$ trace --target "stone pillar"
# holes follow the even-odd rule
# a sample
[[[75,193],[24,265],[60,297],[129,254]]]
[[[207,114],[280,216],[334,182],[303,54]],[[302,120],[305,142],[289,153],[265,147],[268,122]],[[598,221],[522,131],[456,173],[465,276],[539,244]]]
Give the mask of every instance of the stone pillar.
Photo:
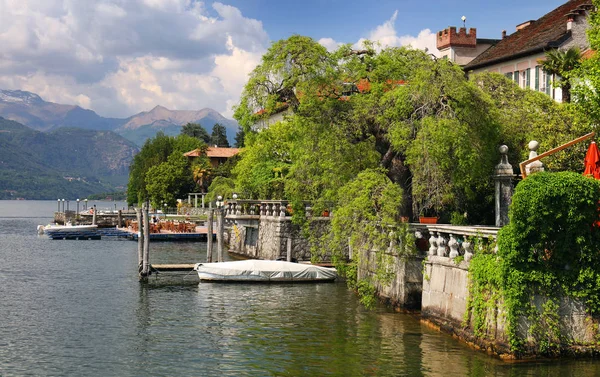
[[[502,145],[499,149],[501,156],[501,161],[495,168],[495,173],[494,177],[495,183],[495,224],[497,227],[501,227],[509,223],[508,213],[513,193],[513,179],[515,175],[512,166],[508,161],[507,153],[509,148],[506,145]],[[534,148],[537,149],[537,144]],[[533,142],[529,144],[531,146]]]
[[[526,171],[527,175],[538,172],[543,172],[544,170],[543,164],[542,162],[538,160],[531,163],[525,166]],[[539,142],[533,140],[529,142],[528,147],[530,151],[529,156],[528,160],[534,158],[538,156],[537,151],[539,147]]]

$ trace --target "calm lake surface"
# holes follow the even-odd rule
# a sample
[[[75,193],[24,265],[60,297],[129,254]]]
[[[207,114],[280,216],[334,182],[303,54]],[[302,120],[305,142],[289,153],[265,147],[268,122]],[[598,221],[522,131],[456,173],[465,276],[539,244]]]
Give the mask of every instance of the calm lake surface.
[[[392,312],[384,307],[367,312],[343,283],[288,285],[251,285],[198,283],[197,276],[183,274],[176,277],[152,276],[149,284],[140,284],[137,279],[137,250],[135,242],[123,240],[76,241],[52,240],[36,234],[36,225],[49,223],[58,204],[51,201],[0,201],[0,376],[246,376],[600,376],[600,361],[559,361],[507,364],[472,350],[448,336],[431,330],[420,324],[417,317]],[[193,263],[206,260],[205,243],[151,243],[152,262]],[[114,202],[89,202],[101,208],[114,208]]]

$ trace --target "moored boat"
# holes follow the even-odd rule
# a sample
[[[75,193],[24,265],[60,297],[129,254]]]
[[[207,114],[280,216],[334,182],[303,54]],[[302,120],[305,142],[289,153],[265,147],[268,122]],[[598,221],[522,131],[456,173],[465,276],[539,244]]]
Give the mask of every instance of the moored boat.
[[[69,221],[66,225],[50,224],[45,226],[39,225],[38,228],[38,233],[47,235],[53,239],[99,239],[101,235],[97,232],[98,226],[96,225],[72,225]]]
[[[201,281],[245,282],[308,282],[331,281],[337,279],[337,273],[335,269],[306,264],[295,263],[283,261],[263,260],[243,260],[238,261],[215,263],[197,263],[194,267]]]

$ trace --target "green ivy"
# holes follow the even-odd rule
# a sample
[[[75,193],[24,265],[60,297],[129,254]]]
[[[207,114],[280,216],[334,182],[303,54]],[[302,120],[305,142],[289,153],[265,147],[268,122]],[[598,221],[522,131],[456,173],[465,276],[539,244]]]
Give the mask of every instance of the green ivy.
[[[483,338],[490,313],[498,312],[492,306],[502,306],[506,314],[507,334],[511,350],[517,354],[524,352],[525,340],[517,330],[519,318],[530,318],[529,336],[535,341],[536,351],[542,354],[553,355],[560,351],[561,342],[556,299],[562,297],[577,299],[585,303],[590,315],[600,314],[600,229],[596,223],[599,219],[600,183],[594,179],[570,172],[557,173],[537,173],[520,182],[515,191],[510,212],[510,224],[499,231],[497,255],[489,250],[480,251],[475,247],[476,253],[469,267],[470,295],[465,322],[472,322],[475,336]],[[543,303],[536,305],[535,298],[547,297]]]

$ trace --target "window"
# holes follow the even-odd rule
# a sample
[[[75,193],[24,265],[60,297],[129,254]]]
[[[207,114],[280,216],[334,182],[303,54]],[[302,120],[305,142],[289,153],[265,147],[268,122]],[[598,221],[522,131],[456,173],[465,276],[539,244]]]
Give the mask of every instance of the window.
[[[522,71],[521,74],[521,78],[520,87],[523,88],[527,88],[528,86],[527,73],[526,71]]]
[[[547,92],[548,76],[544,70],[540,68],[539,83],[539,91],[543,92]]]

